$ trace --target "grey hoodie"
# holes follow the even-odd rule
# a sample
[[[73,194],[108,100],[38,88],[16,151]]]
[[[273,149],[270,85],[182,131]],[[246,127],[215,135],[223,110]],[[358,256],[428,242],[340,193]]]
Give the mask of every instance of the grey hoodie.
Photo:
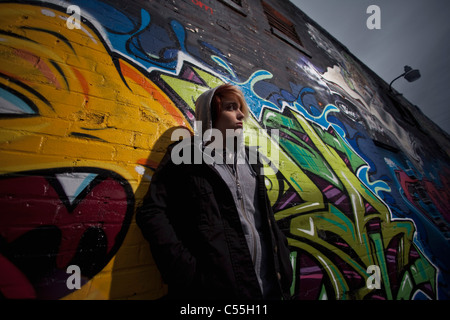
[[[196,107],[195,113],[195,117],[196,121],[200,121],[202,125],[201,129],[194,125],[194,130],[196,135],[201,135],[206,141],[210,141],[210,136],[204,138],[205,131],[212,128],[211,102],[217,87],[216,88],[210,89],[206,91],[198,97],[195,103]]]
[[[216,163],[221,163],[225,156],[228,164],[232,164],[236,159],[239,164],[243,164],[245,157],[245,150],[243,141],[243,131],[238,135],[236,136],[235,143],[235,153],[226,152],[228,153],[222,155],[222,140],[218,141],[213,141],[211,144],[212,137],[214,134],[213,130],[211,104],[214,94],[218,87],[206,91],[197,98],[195,105],[196,105],[195,116],[196,121],[194,124],[194,134],[200,138],[196,141],[202,141],[201,148],[204,152],[207,145],[208,147],[205,151],[210,151],[213,149],[219,152],[222,157],[218,156],[211,159],[211,152],[206,152],[203,157],[209,160],[213,160]],[[238,156],[234,159],[235,154]]]
[[[243,132],[238,137],[235,150],[223,149],[222,142],[224,140],[210,142],[211,138],[212,121],[211,114],[211,104],[212,98],[217,88],[213,88],[203,93],[196,101],[196,121],[201,121],[201,128],[197,125],[194,126],[195,134],[201,137],[203,142],[197,146],[202,149],[204,159],[218,171],[233,195],[250,254],[253,261],[255,270],[263,295],[270,290],[273,284],[268,280],[270,278],[268,272],[264,267],[264,263],[268,251],[268,247],[261,237],[262,228],[261,217],[259,213],[256,178],[256,174],[248,162],[243,141]]]

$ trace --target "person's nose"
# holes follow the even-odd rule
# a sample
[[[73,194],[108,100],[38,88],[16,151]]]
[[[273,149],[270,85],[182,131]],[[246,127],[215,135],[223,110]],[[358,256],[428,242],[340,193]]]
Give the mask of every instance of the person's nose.
[[[242,120],[244,117],[244,116],[243,112],[239,109],[237,109],[237,118],[238,120]]]

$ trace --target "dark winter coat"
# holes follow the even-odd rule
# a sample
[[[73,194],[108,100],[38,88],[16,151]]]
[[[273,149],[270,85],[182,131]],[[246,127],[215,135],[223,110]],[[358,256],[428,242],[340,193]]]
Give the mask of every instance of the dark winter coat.
[[[152,178],[151,184],[142,206],[137,213],[136,220],[145,238],[149,241],[152,254],[164,280],[168,285],[170,297],[184,299],[262,299],[262,294],[256,276],[233,197],[228,187],[214,167],[203,162],[199,164],[174,164],[170,156],[174,143],[169,149]],[[279,298],[288,299],[292,277],[292,272],[287,241],[276,222],[268,199],[263,176],[259,175],[262,164],[251,165],[257,175],[257,183],[259,190],[259,206],[262,212],[266,239],[270,244],[273,254],[267,262],[278,284]]]

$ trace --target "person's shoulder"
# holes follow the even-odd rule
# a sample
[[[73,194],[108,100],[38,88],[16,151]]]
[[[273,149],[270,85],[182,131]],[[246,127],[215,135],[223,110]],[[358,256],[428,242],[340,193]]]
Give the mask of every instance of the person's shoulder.
[[[195,146],[198,146],[199,143],[195,136],[191,136],[175,141],[168,145],[165,156],[166,162],[171,162],[175,163],[180,164],[176,158],[180,158],[189,161],[185,158],[193,154],[193,150],[195,150]]]
[[[193,147],[197,141],[196,142],[195,136],[191,136],[186,138],[185,138],[175,141],[168,145],[167,150],[167,152],[169,152],[178,145],[180,145],[180,147],[185,147],[190,146],[188,147]]]
[[[192,137],[188,137],[183,139],[177,140],[170,143],[165,150],[165,154],[160,162],[159,166],[163,166],[170,165],[172,162],[173,149],[178,145],[181,147],[187,146],[192,144],[191,139],[192,141]]]

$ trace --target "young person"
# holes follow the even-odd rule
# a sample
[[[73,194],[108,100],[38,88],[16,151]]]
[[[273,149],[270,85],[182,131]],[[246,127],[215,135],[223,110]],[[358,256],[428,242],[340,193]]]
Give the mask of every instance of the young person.
[[[249,163],[249,155],[252,151],[242,144],[243,123],[249,112],[243,94],[237,87],[227,84],[205,91],[196,101],[196,119],[202,125],[196,132],[202,139],[191,138],[172,144],[152,177],[151,185],[142,205],[135,218],[144,236],[149,242],[152,254],[164,280],[168,285],[169,297],[177,299],[288,299],[292,277],[287,241],[276,222],[268,198],[260,163]],[[174,151],[182,142],[190,147],[181,151],[183,158],[193,160],[182,162],[174,159],[179,153]],[[195,161],[195,156],[200,154],[202,161]]]

